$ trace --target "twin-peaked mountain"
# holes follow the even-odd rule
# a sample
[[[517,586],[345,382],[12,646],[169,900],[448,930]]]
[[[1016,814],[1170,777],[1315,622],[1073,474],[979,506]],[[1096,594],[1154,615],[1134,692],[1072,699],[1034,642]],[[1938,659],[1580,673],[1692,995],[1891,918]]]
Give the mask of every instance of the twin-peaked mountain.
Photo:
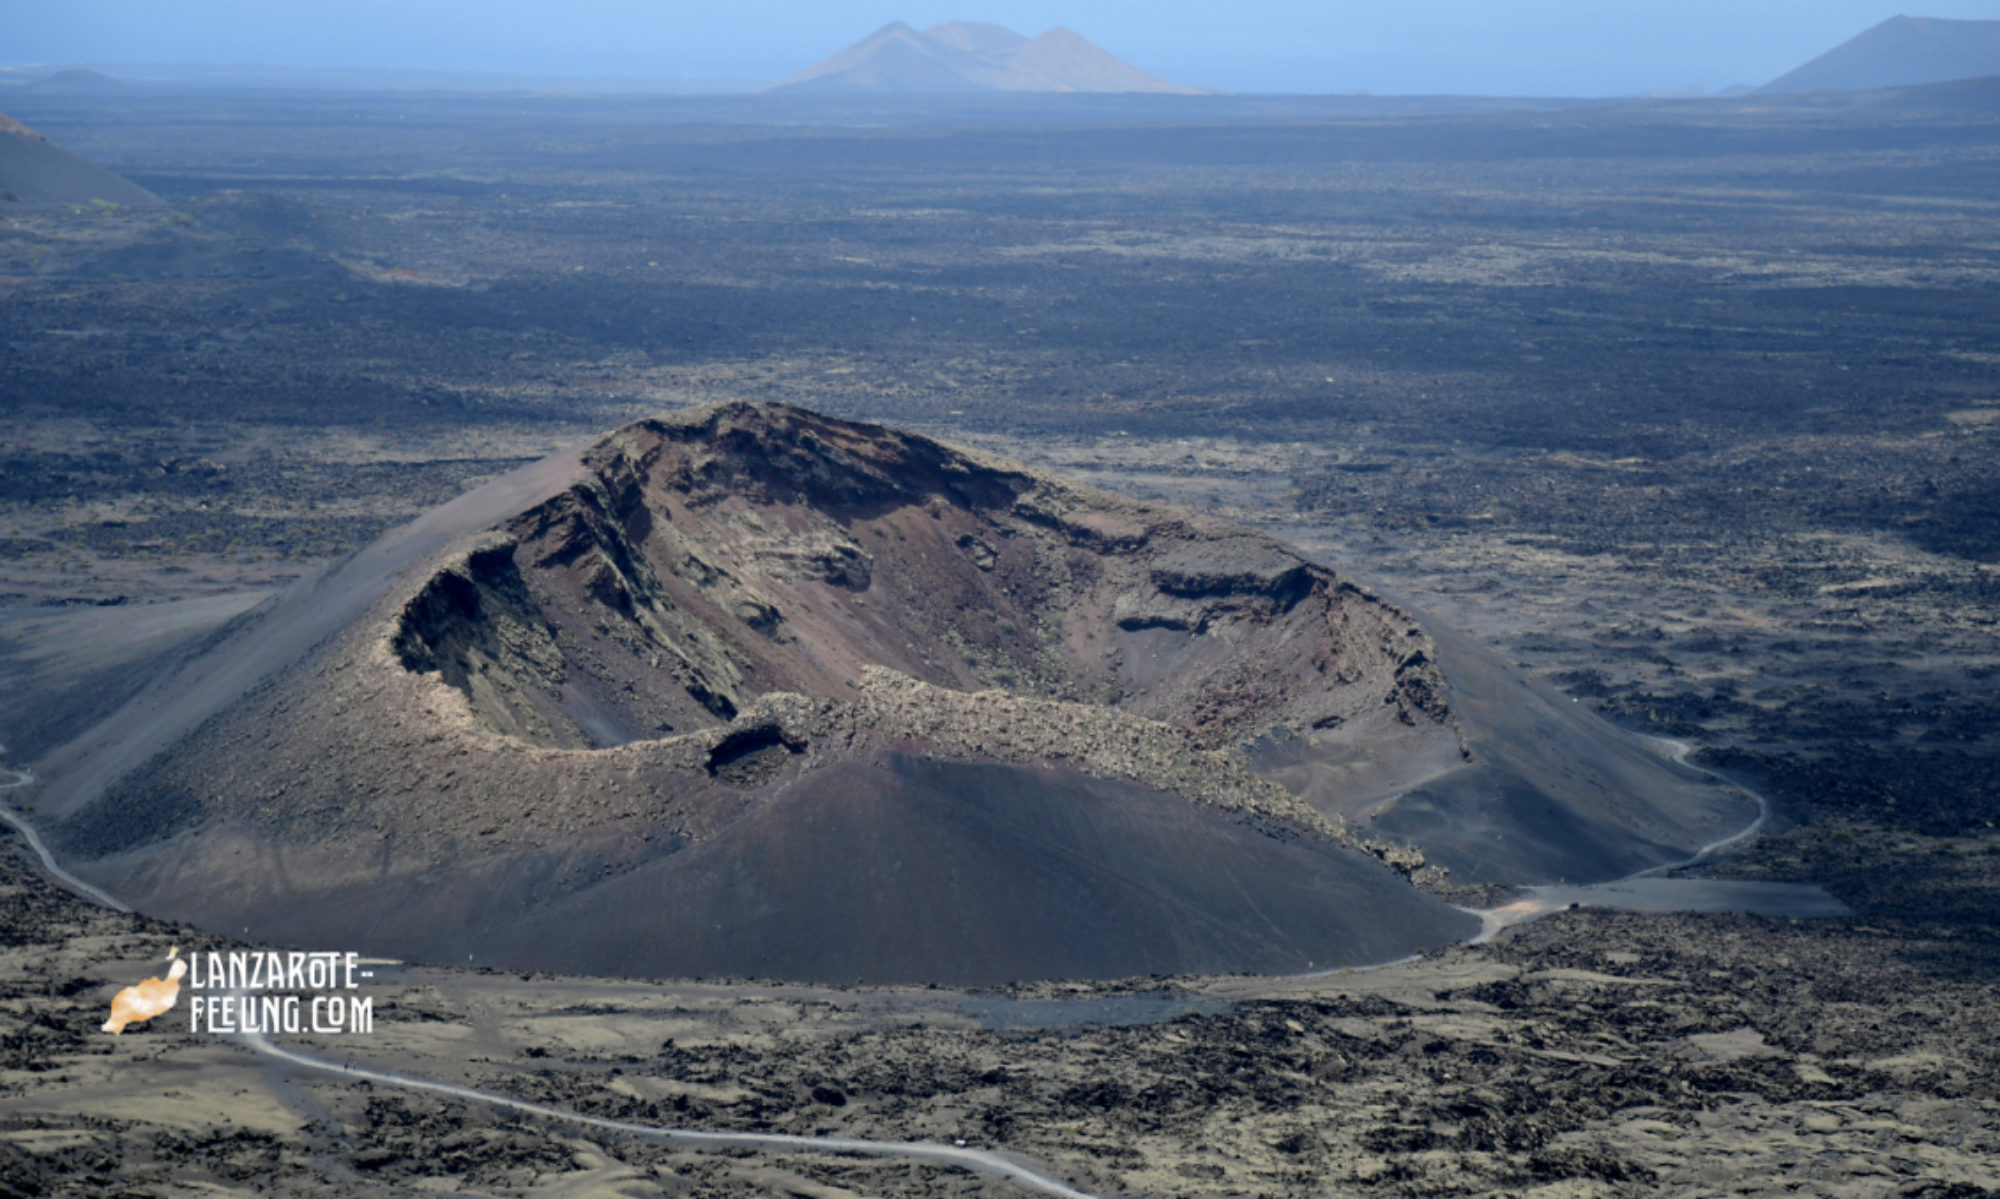
[[[1072,31],[1057,26],[1031,39],[994,23],[946,22],[920,31],[898,20],[840,52],[773,85],[768,91],[850,93],[1052,92],[1057,93],[1197,93],[1201,90],[1169,83],[1122,61]]]

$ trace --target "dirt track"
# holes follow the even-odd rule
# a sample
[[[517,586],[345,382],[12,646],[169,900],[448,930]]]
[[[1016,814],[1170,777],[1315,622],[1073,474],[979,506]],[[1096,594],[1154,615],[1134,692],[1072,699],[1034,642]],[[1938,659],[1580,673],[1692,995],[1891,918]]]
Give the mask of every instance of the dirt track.
[[[1734,1194],[1792,1182],[1831,1195],[1970,1194],[2000,1185],[2000,1062],[1986,1033],[2000,1016],[1991,986],[1949,968],[1962,924],[1875,914],[1821,921],[1567,911],[1434,960],[1341,977],[1244,987],[1241,980],[1186,981],[1235,1005],[1145,1026],[987,1030],[949,992],[639,983],[422,970],[382,984],[374,1037],[319,1042],[310,1053],[468,1085],[614,1120],[760,1132],[928,1140],[1023,1153],[1097,1194],[1272,1194],[1367,1185],[1390,1195],[1479,1194],[1557,1186],[1575,1194]],[[943,1195],[1015,1193],[999,1180],[841,1158],[729,1157],[497,1111],[487,1105],[263,1067],[245,1050],[189,1033],[172,1018],[113,1040],[95,1031],[106,1001],[174,941],[200,948],[199,936],[89,905],[43,882],[9,841],[0,978],[17,1021],[0,1042],[0,1178],[25,1195],[247,1180],[301,1194],[432,1184],[506,1195],[630,1185],[632,1193],[724,1194],[817,1187]],[[2000,853],[1940,859],[1933,895],[1992,885]],[[1084,999],[1105,989],[1050,984],[1022,997]]]

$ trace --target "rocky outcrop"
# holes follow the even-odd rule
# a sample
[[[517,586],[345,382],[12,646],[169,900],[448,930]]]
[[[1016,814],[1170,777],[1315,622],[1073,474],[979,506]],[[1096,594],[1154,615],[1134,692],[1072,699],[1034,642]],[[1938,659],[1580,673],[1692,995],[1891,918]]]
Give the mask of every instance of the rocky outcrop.
[[[515,562],[513,541],[501,538],[458,556],[439,569],[403,607],[389,637],[398,661],[407,671],[437,674],[444,683],[459,690],[490,728],[540,744],[579,742],[581,734],[550,698],[558,694],[565,679],[563,657],[540,610],[529,595]]]
[[[1327,727],[1372,704],[1393,703],[1406,721],[1450,721],[1415,623],[1264,536],[1078,487],[1019,465],[878,428],[829,421],[797,410],[734,406],[632,426],[604,444],[576,485],[508,523],[505,537],[478,551],[478,569],[450,563],[407,606],[392,637],[399,647],[446,647],[400,653],[406,667],[461,690],[486,728],[549,746],[604,745],[728,721],[767,692],[844,699],[877,667],[949,692],[997,690],[1072,704],[1108,706],[1182,731],[1206,751],[1257,735],[1276,722]]]

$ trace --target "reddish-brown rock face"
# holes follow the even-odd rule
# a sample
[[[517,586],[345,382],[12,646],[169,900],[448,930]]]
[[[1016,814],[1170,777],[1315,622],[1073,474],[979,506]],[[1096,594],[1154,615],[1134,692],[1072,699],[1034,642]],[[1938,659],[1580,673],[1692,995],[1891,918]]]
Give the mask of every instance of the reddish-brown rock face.
[[[504,534],[437,574],[400,615],[394,645],[408,669],[440,672],[489,728],[547,746],[607,745],[725,723],[770,691],[848,701],[870,665],[955,691],[1002,689],[1040,698],[1111,707],[1176,727],[1207,749],[1234,743],[1278,723],[1325,727],[1388,704],[1407,721],[1446,719],[1427,639],[1410,619],[1260,534],[1067,484],[1018,465],[877,427],[834,421],[798,409],[739,405],[710,410],[695,420],[639,423],[586,456],[584,475],[568,490],[505,524]]]

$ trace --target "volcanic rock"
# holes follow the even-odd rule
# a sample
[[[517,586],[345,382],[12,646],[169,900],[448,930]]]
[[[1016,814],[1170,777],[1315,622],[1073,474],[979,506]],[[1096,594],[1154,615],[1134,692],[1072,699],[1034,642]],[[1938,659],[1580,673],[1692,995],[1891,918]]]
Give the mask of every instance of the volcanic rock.
[[[50,762],[44,802],[77,869],[144,910],[264,937],[412,957],[599,973],[981,983],[1037,977],[1321,968],[1391,959],[1469,934],[1472,919],[1409,885],[1434,847],[1475,880],[1522,870],[1574,878],[1670,859],[1741,812],[1617,738],[1547,713],[1471,647],[1446,647],[1400,610],[1257,532],[1080,487],[1002,458],[784,406],[726,404],[647,421],[439,511],[275,607]],[[1451,672],[1471,685],[1469,725],[1455,714]]]

